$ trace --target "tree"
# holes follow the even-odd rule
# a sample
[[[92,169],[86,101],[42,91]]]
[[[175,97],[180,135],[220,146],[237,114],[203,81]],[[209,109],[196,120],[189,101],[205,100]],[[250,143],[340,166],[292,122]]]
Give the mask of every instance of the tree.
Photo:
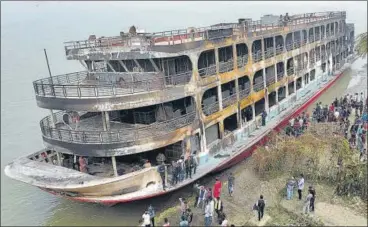
[[[359,57],[364,58],[366,57],[368,51],[367,50],[367,41],[368,43],[367,36],[367,32],[360,34],[356,39],[356,44],[355,49]]]

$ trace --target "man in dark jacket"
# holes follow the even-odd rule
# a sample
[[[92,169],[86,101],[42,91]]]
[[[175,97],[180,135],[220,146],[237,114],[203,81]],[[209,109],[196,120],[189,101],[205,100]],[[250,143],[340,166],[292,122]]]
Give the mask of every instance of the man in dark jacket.
[[[266,125],[266,121],[267,113],[265,109],[262,113],[262,126],[265,126]]]
[[[192,170],[193,166],[192,162],[192,158],[189,156],[185,161],[185,166],[186,176],[185,178],[187,179],[189,175],[190,180],[192,177]]]
[[[315,198],[316,194],[315,189],[311,186],[309,186],[309,191],[312,195],[312,197],[310,201],[310,209],[313,213],[314,212],[315,204]]]
[[[257,207],[258,213],[258,217],[259,221],[263,218],[265,205],[265,202],[263,198],[263,195],[260,195],[260,199],[258,200],[256,205]]]

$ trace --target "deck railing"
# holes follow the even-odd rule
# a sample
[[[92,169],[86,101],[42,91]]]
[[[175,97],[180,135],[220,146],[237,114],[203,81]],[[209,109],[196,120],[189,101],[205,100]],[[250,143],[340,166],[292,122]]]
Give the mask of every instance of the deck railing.
[[[260,91],[264,89],[264,84],[262,81],[261,83],[255,84],[254,83],[253,88],[254,92],[256,92]]]
[[[269,76],[266,75],[266,86],[268,86],[274,83],[275,83],[276,79],[275,80],[275,75]]]
[[[175,130],[186,126],[190,124],[195,120],[196,114],[194,111],[185,115],[162,122],[155,123],[141,127],[135,127],[132,125],[121,130],[115,131],[103,131],[103,129],[97,129],[93,131],[82,130],[64,129],[58,128],[58,126],[52,127],[52,123],[51,115],[41,120],[40,125],[43,136],[50,139],[55,140],[72,143],[95,144],[112,143],[127,142],[131,145],[137,145],[148,139],[152,139],[158,136],[162,136],[174,131]],[[62,117],[66,112],[62,111],[54,114],[58,123],[63,124]]]
[[[243,90],[239,90],[239,98],[240,100],[245,98],[246,97],[250,94],[250,85],[248,86],[244,89]]]
[[[242,56],[238,56],[237,59],[237,67],[240,68],[244,67],[248,62],[248,54]]]
[[[259,62],[263,59],[263,55],[261,50],[256,51],[258,52],[252,53],[253,62],[255,62],[253,63]]]
[[[219,102],[217,101],[209,105],[202,105],[202,109],[204,114],[207,116],[208,116],[219,111]]]
[[[294,68],[292,67],[288,69],[287,70],[287,75],[290,76],[294,75]]]
[[[216,65],[211,65],[211,66],[199,69],[198,68],[198,72],[201,77],[205,77],[209,76],[216,75]]]
[[[165,76],[160,72],[89,72],[83,71],[41,79],[33,82],[35,93],[39,96],[46,96],[66,98],[77,98],[100,97],[125,95],[143,92],[155,91],[165,89],[167,85],[182,85],[188,83],[190,80],[192,75],[192,71],[185,72],[175,75]],[[151,79],[141,79],[146,77]]]
[[[219,73],[222,73],[232,71],[234,68],[234,61],[235,60],[231,59],[230,60],[222,62],[219,62]]]
[[[277,79],[278,81],[282,79],[284,76],[284,71],[279,71],[281,72],[277,72]]]
[[[237,102],[237,94],[235,93],[233,94],[228,96],[222,99],[222,104],[223,108],[225,108]]]
[[[284,46],[280,46],[276,47],[276,55],[282,54],[284,51]]]
[[[265,58],[265,59],[273,57],[275,52],[273,47],[269,47],[271,48],[267,48],[264,54]]]
[[[76,49],[90,49],[92,50],[96,48],[110,48],[118,46],[129,47],[136,47],[162,45],[172,45],[200,40],[204,40],[209,39],[208,31],[216,29],[232,29],[232,34],[239,35],[250,32],[259,35],[283,30],[284,27],[288,27],[291,30],[298,29],[309,23],[315,23],[320,21],[337,19],[342,17],[346,18],[346,12],[323,12],[293,15],[289,17],[291,20],[284,23],[268,24],[263,24],[260,20],[254,21],[247,25],[243,24],[233,23],[222,24],[214,26],[195,28],[191,30],[189,29],[183,29],[160,32],[150,33],[134,36],[129,35],[121,36],[99,38],[94,40],[85,40],[65,42],[65,49],[67,53],[71,50]]]

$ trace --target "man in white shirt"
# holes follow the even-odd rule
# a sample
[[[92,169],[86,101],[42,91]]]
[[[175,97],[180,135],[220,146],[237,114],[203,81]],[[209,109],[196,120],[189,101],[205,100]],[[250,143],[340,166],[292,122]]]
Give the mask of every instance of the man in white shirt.
[[[302,191],[304,187],[304,178],[302,173],[301,176],[301,177],[298,181],[298,190],[299,200],[303,199],[302,198]]]
[[[211,226],[212,220],[212,216],[211,207],[210,203],[207,203],[205,209],[205,226],[208,227],[206,226]]]
[[[148,215],[148,211],[144,211],[146,212],[142,215],[143,222],[143,226],[148,227],[152,226],[151,225],[151,219],[149,213]]]

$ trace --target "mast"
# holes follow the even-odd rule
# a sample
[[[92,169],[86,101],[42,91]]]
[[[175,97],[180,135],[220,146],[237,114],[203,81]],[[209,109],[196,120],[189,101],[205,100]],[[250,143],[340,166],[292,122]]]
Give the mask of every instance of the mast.
[[[48,69],[49,73],[49,77],[50,77],[51,84],[53,84],[52,76],[50,68],[47,54],[46,49],[44,49],[44,52],[45,56]],[[55,125],[56,121],[55,116],[52,109],[50,109],[52,120],[52,126],[55,127]]]
[[[52,76],[50,68],[47,54],[46,49],[44,49],[44,52],[45,56],[50,78],[51,84],[53,84]],[[56,121],[55,116],[52,109],[50,109],[51,116],[52,120],[52,127],[55,128],[55,125]],[[61,157],[59,152],[56,152],[57,157],[58,165],[61,165]],[[76,157],[77,156],[74,156],[74,160]]]

